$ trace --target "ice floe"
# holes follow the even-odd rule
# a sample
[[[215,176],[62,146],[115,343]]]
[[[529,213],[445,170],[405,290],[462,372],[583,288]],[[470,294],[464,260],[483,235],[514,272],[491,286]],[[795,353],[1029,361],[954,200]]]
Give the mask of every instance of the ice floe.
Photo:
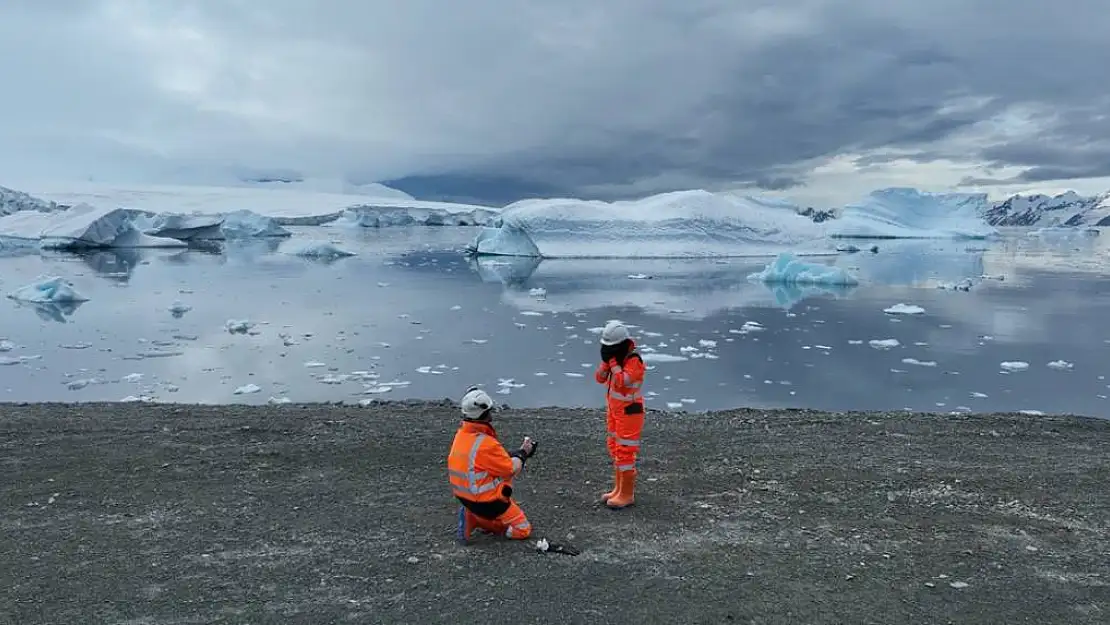
[[[924,308],[919,306],[901,303],[885,308],[883,312],[892,315],[920,315],[926,312]]]
[[[896,339],[891,338],[887,339],[873,339],[868,341],[869,345],[874,348],[883,350],[890,349],[900,346],[902,344]]]
[[[1029,363],[1022,361],[1004,361],[999,364],[1001,369],[1008,372],[1019,371],[1023,371],[1029,368]]]

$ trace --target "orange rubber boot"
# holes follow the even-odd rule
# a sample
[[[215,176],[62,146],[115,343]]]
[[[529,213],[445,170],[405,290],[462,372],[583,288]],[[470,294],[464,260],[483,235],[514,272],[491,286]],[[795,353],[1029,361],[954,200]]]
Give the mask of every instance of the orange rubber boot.
[[[635,469],[619,472],[617,494],[606,501],[607,506],[614,509],[619,509],[634,505],[634,496],[635,488],[636,472]]]
[[[613,479],[614,485],[611,490],[602,494],[601,499],[602,502],[608,502],[613,497],[619,494],[620,488],[620,480],[619,482],[620,472],[614,469]]]

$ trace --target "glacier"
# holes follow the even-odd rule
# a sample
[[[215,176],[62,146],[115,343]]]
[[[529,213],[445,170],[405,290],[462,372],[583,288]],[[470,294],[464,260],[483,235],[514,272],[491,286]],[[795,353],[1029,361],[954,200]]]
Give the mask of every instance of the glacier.
[[[466,250],[473,255],[522,256],[549,258],[682,258],[772,255],[789,247],[800,253],[832,253],[824,241],[821,226],[798,212],[798,207],[783,200],[693,190],[664,193],[636,200],[608,202],[570,199],[523,200],[506,206],[499,216],[479,232]]]
[[[829,221],[828,235],[835,238],[895,239],[907,238],[966,239],[986,239],[997,235],[998,231],[986,222],[983,215],[990,207],[986,193],[930,193],[911,188],[895,187],[873,191],[863,201],[845,206],[838,218]]]

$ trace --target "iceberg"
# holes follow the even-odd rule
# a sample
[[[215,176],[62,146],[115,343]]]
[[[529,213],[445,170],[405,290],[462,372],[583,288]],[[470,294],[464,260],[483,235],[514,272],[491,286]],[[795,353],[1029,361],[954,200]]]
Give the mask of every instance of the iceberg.
[[[48,304],[59,303],[64,304],[90,301],[76,290],[72,283],[58,276],[40,276],[34,282],[8,294],[8,298],[18,301],[35,304]]]
[[[43,200],[22,192],[0,186],[0,217],[22,211],[28,211],[44,213],[56,211],[60,208],[56,203]]]
[[[962,239],[985,239],[998,235],[998,231],[981,217],[991,207],[986,193],[929,193],[910,188],[889,188],[874,191],[862,202],[842,207],[840,218],[828,221],[830,237],[838,238],[893,239],[913,238]]]
[[[487,207],[422,202],[413,200],[398,204],[361,204],[347,208],[334,224],[373,228],[407,226],[484,226],[500,214],[499,210]]]
[[[21,211],[0,218],[0,239],[21,243],[38,242],[39,248],[73,250],[78,249],[160,247],[186,247],[185,243],[175,239],[151,236],[139,231],[134,222],[136,211],[114,208],[99,208],[84,204],[61,211],[46,213]]]
[[[525,200],[507,206],[490,226],[482,229],[466,250],[473,255],[526,256],[549,258],[677,258],[767,256],[789,247],[802,250],[809,245],[814,253],[827,253],[828,244],[824,239],[822,227],[798,213],[798,207],[783,200],[693,190],[660,194],[637,200],[608,202],[567,199]]]
[[[380,185],[361,185],[355,193],[313,191],[299,186],[225,186],[147,185],[115,186],[75,181],[59,189],[59,183],[30,183],[21,187],[38,196],[61,205],[75,205],[81,203],[116,206],[151,213],[226,215],[242,211],[272,219],[278,226],[318,226],[338,220],[350,208],[368,207],[368,211],[385,210],[411,213],[417,222],[427,213],[449,215],[470,213],[478,210],[496,212],[494,208],[439,202],[415,200],[402,192]],[[454,225],[448,219],[444,225]]]
[[[828,265],[803,261],[790,253],[782,253],[761,271],[748,275],[749,280],[778,285],[811,285],[834,286],[855,286],[859,284],[858,280],[842,268]]]
[[[287,254],[304,258],[324,260],[333,260],[353,256],[356,254],[342,249],[331,243],[326,241],[309,241],[296,244],[288,250],[284,250]]]

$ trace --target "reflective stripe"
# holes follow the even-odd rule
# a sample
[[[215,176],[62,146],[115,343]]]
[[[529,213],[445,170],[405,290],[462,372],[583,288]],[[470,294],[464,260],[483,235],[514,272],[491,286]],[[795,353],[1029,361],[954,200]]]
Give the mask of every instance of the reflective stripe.
[[[487,434],[478,434],[468,454],[468,465],[466,474],[449,469],[449,474],[460,479],[467,479],[467,487],[460,487],[453,484],[455,494],[463,496],[468,495],[480,495],[501,486],[502,478],[496,478],[490,482],[479,485],[478,481],[488,478],[488,472],[483,471],[479,472],[475,471],[476,467],[476,460],[482,441],[486,438]]]
[[[607,433],[607,436],[610,438],[616,438],[616,433],[611,431]]]
[[[618,465],[617,464],[615,468],[619,471],[623,471],[634,470],[636,467],[635,463],[631,463],[633,464]]]
[[[616,441],[618,445],[628,446],[633,447],[640,447],[640,440],[636,439],[627,439],[616,437]]]
[[[626,395],[610,389],[608,394],[610,398],[620,401],[625,401],[630,402],[642,400],[642,393],[635,391],[633,393]]]
[[[630,388],[638,389],[642,387],[642,382],[630,382],[624,385],[627,387]]]

